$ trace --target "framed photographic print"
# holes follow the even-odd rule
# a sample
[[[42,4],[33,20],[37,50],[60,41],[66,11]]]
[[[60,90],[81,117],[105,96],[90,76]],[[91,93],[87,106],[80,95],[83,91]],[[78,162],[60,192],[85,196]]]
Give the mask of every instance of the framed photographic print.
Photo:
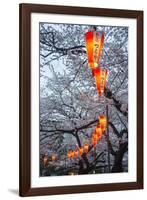
[[[20,196],[26,196],[77,193],[121,190],[138,189],[143,189],[143,11],[122,10],[95,8],[29,4],[20,4]]]

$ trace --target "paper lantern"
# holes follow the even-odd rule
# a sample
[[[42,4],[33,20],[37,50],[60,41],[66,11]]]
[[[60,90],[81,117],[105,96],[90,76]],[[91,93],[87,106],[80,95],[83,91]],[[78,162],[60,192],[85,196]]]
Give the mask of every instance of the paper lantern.
[[[54,153],[51,157],[52,161],[55,161],[56,159],[56,155]]]
[[[78,175],[78,173],[74,170],[71,171],[70,172],[69,170],[68,175],[73,175],[71,176],[75,175]]]
[[[89,147],[89,145],[88,144],[84,144],[84,149],[85,153],[88,153]]]
[[[71,157],[74,158],[75,154],[75,152],[73,151],[71,151]]]
[[[92,142],[94,147],[96,147],[98,139],[97,134],[94,133],[92,136]]]
[[[48,164],[49,159],[47,154],[45,154],[43,158],[43,165],[45,166],[49,165]]]
[[[102,131],[105,131],[107,127],[107,120],[105,116],[101,115],[100,117],[99,115],[99,123],[102,129]]]
[[[93,142],[92,142],[94,147],[98,146],[97,145],[97,141],[93,140]]]
[[[89,67],[92,69],[93,68],[98,67],[98,63],[101,55],[104,41],[104,32],[103,32],[90,31],[86,33],[85,36],[86,47],[88,60]]]
[[[77,149],[75,152],[75,157],[79,158],[78,157],[79,155],[79,151]]]
[[[67,155],[69,160],[71,157],[71,151],[68,151]]]
[[[97,134],[98,140],[100,140],[102,136],[102,129],[100,125],[96,127],[95,132]]]
[[[94,133],[92,136],[93,140],[97,141],[98,139],[97,134]]]
[[[96,84],[96,85],[98,92],[99,96],[103,96],[102,95],[106,86],[107,77],[108,73],[107,69],[101,68],[96,68],[94,69],[93,70],[93,74],[95,78]]]
[[[71,176],[75,175],[74,172],[68,172],[68,175],[72,175]]]
[[[84,154],[83,153],[83,147],[80,147],[79,150],[80,155]]]

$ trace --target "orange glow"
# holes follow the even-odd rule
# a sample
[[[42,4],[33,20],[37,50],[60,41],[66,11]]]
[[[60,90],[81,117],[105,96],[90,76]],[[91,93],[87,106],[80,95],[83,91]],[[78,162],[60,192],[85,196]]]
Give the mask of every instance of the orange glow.
[[[73,151],[71,151],[71,157],[74,158],[75,154],[75,152]]]
[[[53,162],[54,161],[56,160],[56,155],[53,154],[51,157]]]
[[[100,117],[99,115],[99,123],[103,131],[105,131],[107,126],[107,120],[105,116],[101,115]]]
[[[94,133],[92,136],[92,142],[94,147],[96,147],[98,139],[97,134]]]
[[[97,126],[95,130],[96,134],[97,134],[98,140],[100,140],[102,136],[102,130],[101,126]]]
[[[45,154],[43,160],[44,167],[45,166],[49,165],[48,164],[49,159],[47,154]]]
[[[75,157],[77,157],[78,159],[79,151],[77,149],[75,152]]]
[[[103,96],[102,95],[106,86],[107,77],[108,73],[107,69],[104,69],[96,68],[92,70],[93,76],[95,76],[96,84],[96,85],[98,92],[99,96]]]
[[[104,41],[104,33],[94,31],[90,31],[86,33],[85,36],[86,47],[88,60],[89,67],[92,68],[98,67],[98,63],[101,55]]]
[[[80,147],[79,150],[80,155],[84,154],[83,153],[83,149],[84,148]]]
[[[67,156],[68,154],[68,159],[72,158],[71,157],[71,151],[68,151]]]
[[[93,140],[93,146],[96,147],[97,145],[97,141]]]
[[[88,32],[85,34],[86,46],[88,61],[88,63],[91,69],[92,68],[94,67],[93,58],[93,32],[91,31],[89,32]]]
[[[88,153],[89,147],[89,145],[88,144],[84,144],[84,149],[85,153]]]
[[[97,141],[98,139],[97,134],[94,133],[92,137],[93,139],[93,140]]]

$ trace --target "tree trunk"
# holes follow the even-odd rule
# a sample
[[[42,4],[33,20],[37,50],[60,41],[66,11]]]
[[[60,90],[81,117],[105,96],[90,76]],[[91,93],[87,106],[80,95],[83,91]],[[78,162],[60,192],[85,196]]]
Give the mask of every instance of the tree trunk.
[[[114,164],[111,171],[113,173],[119,172],[123,172],[122,162],[124,154],[127,150],[128,148],[128,142],[124,142],[126,143],[121,143],[120,146],[119,150],[116,152],[114,160]]]

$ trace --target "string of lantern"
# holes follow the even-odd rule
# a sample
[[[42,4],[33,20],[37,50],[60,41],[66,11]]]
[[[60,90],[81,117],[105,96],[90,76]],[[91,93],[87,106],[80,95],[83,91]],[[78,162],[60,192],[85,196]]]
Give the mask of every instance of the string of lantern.
[[[104,132],[105,132],[107,126],[107,122],[106,117],[101,115],[100,117],[99,115],[99,123],[96,127],[92,135],[91,140],[94,148],[96,148],[98,141],[100,141]],[[83,155],[85,153],[86,155],[89,151],[89,149],[90,145],[86,143],[87,144],[85,144],[81,147],[80,147],[74,151],[75,150],[69,150],[67,154],[68,158],[69,159],[78,158],[78,157]]]
[[[100,66],[99,61],[101,56],[104,43],[104,32],[97,32],[95,27],[94,29],[85,33],[85,37],[86,49],[88,61],[88,66],[90,67],[92,74],[92,75],[95,79],[96,86],[99,97],[101,97],[103,95],[106,85],[108,74],[108,70]],[[101,140],[102,136],[106,130],[107,126],[107,120],[106,116],[102,115],[101,114],[98,118],[98,123],[93,133],[92,132],[91,141],[93,146],[95,149],[97,145],[100,140]],[[67,157],[69,160],[77,158],[78,159],[84,155],[82,154],[88,154],[88,153],[90,149],[90,145],[86,143],[84,145],[74,150],[69,149],[67,153]],[[43,164],[45,167],[48,166],[49,161],[49,157],[46,153],[43,157]],[[52,162],[57,161],[57,156],[54,154],[51,155],[51,160]]]
[[[88,61],[88,64],[92,72],[93,77],[95,78],[96,86],[98,93],[99,97],[101,97],[104,92],[106,85],[108,74],[108,70],[104,68],[102,68],[99,64],[99,60],[101,55],[104,42],[104,32],[98,32],[96,31],[96,27],[93,27],[93,30],[86,32],[85,37],[86,49]],[[100,124],[103,123],[102,127],[101,125],[102,131],[106,131],[105,130],[107,126],[107,136],[108,154],[108,169],[110,173],[110,160],[109,141],[109,130],[107,125],[105,124],[108,124],[108,105],[106,105],[106,110],[107,120],[105,116],[102,116],[99,118]],[[93,134],[93,145],[96,146],[97,144],[97,137],[100,138],[95,134]],[[101,131],[98,126],[97,129],[99,133],[98,135],[101,135]]]
[[[98,93],[99,96],[101,97],[103,93],[106,86],[106,83],[108,74],[108,70],[104,68],[101,68],[99,64],[99,60],[101,55],[104,42],[104,32],[97,32],[95,28],[91,31],[86,32],[85,37],[86,49],[88,61],[88,64],[92,72],[93,77],[95,77],[96,86]],[[105,131],[107,127],[107,120],[105,116],[104,115],[100,115],[102,116],[99,116],[99,123],[96,127],[92,135],[92,139],[91,137],[92,143],[94,148],[96,148],[98,141],[101,140],[102,136],[102,135]],[[73,150],[69,150],[67,154],[69,159],[76,157],[76,159],[79,155],[82,156],[84,152],[85,153],[87,154],[89,150],[89,146],[88,144],[84,144],[84,146],[79,148],[80,149]]]

